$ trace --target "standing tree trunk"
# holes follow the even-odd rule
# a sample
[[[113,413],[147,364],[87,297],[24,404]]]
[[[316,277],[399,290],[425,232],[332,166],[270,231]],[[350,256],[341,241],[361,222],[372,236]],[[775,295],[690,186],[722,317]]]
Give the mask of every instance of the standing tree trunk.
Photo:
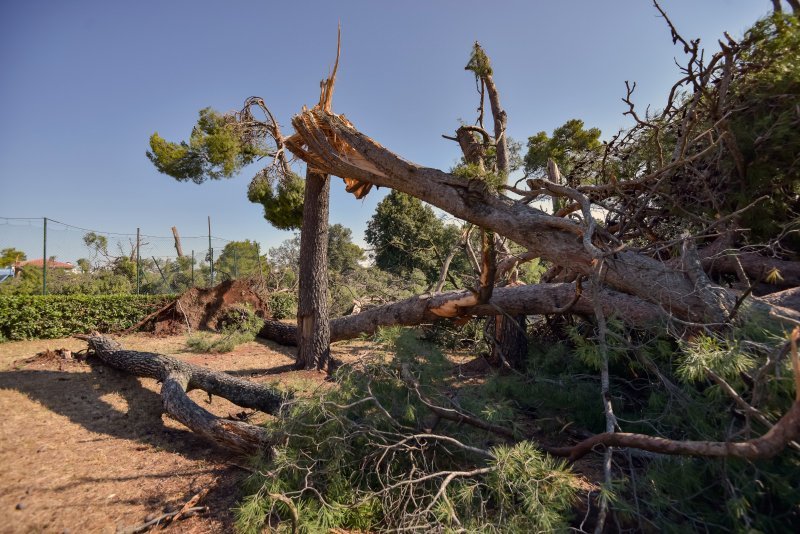
[[[507,365],[515,369],[522,369],[525,365],[528,349],[528,344],[526,326],[526,315],[507,316],[503,315],[497,315],[486,318],[485,336],[490,345],[492,351],[488,361],[495,366]]]
[[[329,199],[329,176],[309,169],[306,175],[299,265],[299,296],[297,322],[298,326],[298,346],[297,367],[303,369],[322,369],[326,367],[330,354],[330,329],[327,296],[327,262]]]

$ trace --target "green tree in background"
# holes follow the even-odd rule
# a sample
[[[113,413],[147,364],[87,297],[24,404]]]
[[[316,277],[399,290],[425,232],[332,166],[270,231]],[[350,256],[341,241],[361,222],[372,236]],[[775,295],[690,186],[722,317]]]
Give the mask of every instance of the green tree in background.
[[[408,276],[418,268],[423,274],[430,285],[438,279],[444,257],[459,241],[460,232],[457,227],[446,224],[435,215],[432,208],[418,199],[394,190],[378,204],[375,213],[367,224],[366,241],[373,247],[376,266],[390,273],[400,276]],[[456,264],[451,269],[458,270]]]
[[[557,163],[562,174],[570,179],[570,184],[578,183],[581,179],[571,176],[591,162],[596,162],[601,155],[602,144],[599,139],[602,132],[597,128],[586,129],[583,121],[579,119],[571,119],[553,130],[552,136],[548,136],[546,132],[541,131],[529,138],[527,144],[528,150],[524,158],[524,166],[527,174],[540,174],[546,172],[548,158],[553,160]]]
[[[259,274],[259,267],[266,270],[266,257],[261,257],[258,243],[248,240],[242,241],[234,241],[226,244],[215,263],[215,269],[224,276],[232,279]]]
[[[328,263],[330,272],[343,273],[356,269],[359,265],[359,261],[364,260],[364,251],[359,246],[352,242],[352,231],[348,228],[340,224],[334,224],[329,227],[328,240]]]
[[[19,261],[23,261],[27,259],[25,253],[14,248],[6,248],[1,250],[0,251],[0,267],[8,267]]]

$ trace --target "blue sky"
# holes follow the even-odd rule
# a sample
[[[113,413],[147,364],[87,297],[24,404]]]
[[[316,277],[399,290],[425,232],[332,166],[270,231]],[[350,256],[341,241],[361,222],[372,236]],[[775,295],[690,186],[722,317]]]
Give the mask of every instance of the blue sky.
[[[112,232],[168,235],[174,225],[185,235],[203,235],[210,214],[216,236],[232,239],[255,239],[270,248],[292,234],[273,229],[262,217],[261,208],[246,201],[246,189],[255,167],[232,179],[203,184],[179,183],[157,172],[145,156],[149,135],[156,131],[169,140],[186,139],[201,107],[210,106],[223,111],[238,109],[247,96],[261,95],[284,126],[302,106],[315,104],[320,80],[327,75],[334,59],[337,23],[342,23],[342,54],[333,107],[380,143],[412,161],[448,169],[459,156],[456,144],[440,138],[455,131],[459,118],[473,122],[478,98],[471,74],[463,70],[473,41],[480,41],[492,59],[496,79],[509,119],[509,135],[521,142],[542,129],[548,132],[568,119],[579,117],[608,136],[628,122],[622,115],[625,80],[638,81],[635,101],[659,107],[678,71],[672,60],[682,52],[672,45],[666,25],[648,0],[585,1],[352,1],[282,2],[260,1],[73,1],[3,0],[0,11],[0,217],[50,217],[82,227]],[[772,7],[767,0],[664,0],[662,4],[685,37],[700,37],[710,49],[725,29],[736,37]],[[333,179],[330,221],[352,227],[357,242],[384,191],[373,192],[362,202],[345,193],[341,180]],[[31,257],[41,257],[38,232],[15,231],[0,218],[0,248],[20,247]],[[62,245],[59,259],[74,260],[81,254]]]

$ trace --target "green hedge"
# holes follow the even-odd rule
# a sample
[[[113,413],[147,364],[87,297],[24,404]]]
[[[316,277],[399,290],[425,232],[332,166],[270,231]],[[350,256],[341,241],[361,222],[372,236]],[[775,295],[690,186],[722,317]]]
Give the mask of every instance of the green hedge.
[[[174,295],[16,295],[12,296],[0,296],[0,340],[15,340],[64,337],[79,333],[87,333],[92,331],[112,332],[126,329],[174,299]]]

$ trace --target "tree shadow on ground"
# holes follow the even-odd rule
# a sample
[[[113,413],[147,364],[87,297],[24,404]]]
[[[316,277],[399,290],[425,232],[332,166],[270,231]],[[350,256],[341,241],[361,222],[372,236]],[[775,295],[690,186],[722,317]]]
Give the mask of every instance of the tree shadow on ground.
[[[155,484],[145,499],[136,499],[128,504],[143,504],[156,511],[178,507],[203,488],[193,480],[197,477],[207,481],[209,476],[217,479],[201,503],[209,506],[216,521],[221,522],[225,531],[232,531],[234,518],[231,511],[240,495],[238,486],[248,473],[235,465],[239,458],[185,429],[172,428],[164,424],[162,403],[159,393],[143,386],[140,379],[91,360],[89,364],[70,363],[59,371],[50,361],[43,367],[33,368],[29,365],[19,369],[0,372],[0,390],[16,391],[96,435],[82,441],[99,442],[116,438],[142,443],[142,450],[164,451],[178,454],[190,460],[202,462],[197,469],[184,467],[166,469],[156,472],[133,471],[125,475],[94,475],[77,477],[54,489],[60,494],[74,488],[109,482],[136,483],[147,479],[154,480]],[[173,492],[162,493],[158,479],[189,478],[189,488],[185,495],[177,495]],[[58,441],[57,429],[54,429],[53,440]],[[64,442],[57,445],[67,447],[68,443]]]
[[[167,427],[162,420],[163,407],[159,393],[144,387],[138,378],[94,362],[85,365],[71,364],[72,372],[46,369],[33,369],[29,368],[0,372],[0,389],[16,390],[56,413],[92,432],[122,439],[133,440],[194,459],[206,458],[212,445],[190,431]],[[115,406],[105,398],[110,395],[118,395]]]

